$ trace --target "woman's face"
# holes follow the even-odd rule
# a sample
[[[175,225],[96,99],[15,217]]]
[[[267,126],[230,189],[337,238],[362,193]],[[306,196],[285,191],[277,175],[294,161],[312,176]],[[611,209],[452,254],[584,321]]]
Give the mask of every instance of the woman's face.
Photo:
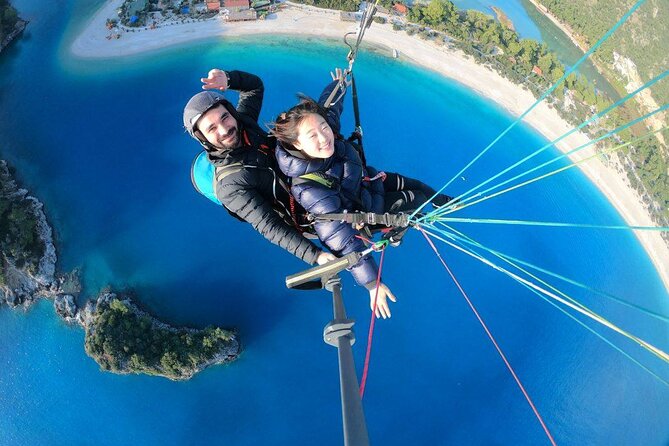
[[[313,113],[306,116],[301,122],[298,127],[298,135],[297,140],[294,144],[294,147],[302,152],[310,158],[318,158],[323,159],[328,158],[334,154],[334,136],[332,130],[323,117]]]

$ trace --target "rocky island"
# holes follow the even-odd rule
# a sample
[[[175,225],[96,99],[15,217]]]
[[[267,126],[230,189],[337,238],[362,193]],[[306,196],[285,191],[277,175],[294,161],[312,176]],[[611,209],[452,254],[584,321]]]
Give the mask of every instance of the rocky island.
[[[0,161],[0,306],[28,309],[39,298],[53,299],[56,312],[65,322],[81,326],[85,331],[85,351],[105,370],[120,374],[141,373],[177,380],[189,379],[196,373],[211,365],[227,363],[236,359],[240,352],[240,345],[234,332],[215,327],[201,329],[174,327],[160,321],[142,309],[128,297],[109,291],[102,292],[96,299],[87,301],[83,308],[78,308],[76,298],[80,291],[77,271],[66,274],[56,274],[57,257],[51,229],[47,221],[42,203],[19,186],[6,162]]]
[[[120,374],[141,373],[166,377],[173,380],[188,380],[196,373],[211,365],[231,362],[239,355],[240,347],[234,333],[217,327],[210,327],[200,330],[189,328],[176,328],[163,323],[141,309],[128,297],[119,296],[112,292],[102,292],[95,301],[89,299],[83,309],[78,309],[71,295],[63,295],[56,297],[54,304],[59,315],[68,322],[80,324],[85,330],[85,350],[105,370]]]
[[[5,49],[8,45],[24,31],[28,22],[19,18],[17,11],[7,0],[0,0],[0,52]]]

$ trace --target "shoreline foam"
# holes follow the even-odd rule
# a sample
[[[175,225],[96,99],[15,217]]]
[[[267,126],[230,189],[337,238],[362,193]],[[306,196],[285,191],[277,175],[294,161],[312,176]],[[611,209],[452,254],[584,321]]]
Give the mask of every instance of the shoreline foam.
[[[233,37],[264,34],[313,36],[338,39],[346,33],[354,31],[357,24],[340,20],[338,11],[288,3],[284,9],[265,20],[250,22],[226,23],[217,18],[201,22],[181,24],[131,33],[125,32],[119,40],[106,40],[109,31],[104,27],[106,19],[116,17],[115,12],[123,0],[108,0],[92,18],[84,30],[73,42],[70,49],[75,56],[82,58],[109,58],[137,54],[188,42],[215,37]],[[514,116],[520,115],[536,100],[530,92],[477,63],[464,53],[409,36],[403,31],[393,31],[390,24],[381,25],[376,22],[365,34],[366,42],[386,48],[398,50],[401,56],[420,66],[434,71],[456,81],[499,104]],[[630,226],[655,226],[640,198],[622,175],[598,160],[578,166],[590,180],[606,197]],[[635,231],[636,236],[651,259],[667,291],[669,291],[669,248],[657,231]],[[541,103],[523,120],[551,141],[573,128],[545,103]],[[556,145],[559,150],[566,152],[589,141],[588,137],[581,133],[574,133]],[[589,148],[570,156],[571,161],[576,162],[594,154],[593,148]]]

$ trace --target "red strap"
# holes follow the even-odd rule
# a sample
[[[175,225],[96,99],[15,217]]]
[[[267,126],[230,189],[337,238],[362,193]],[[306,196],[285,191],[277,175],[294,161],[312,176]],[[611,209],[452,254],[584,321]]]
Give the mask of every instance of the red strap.
[[[555,441],[527,392],[504,354],[478,312],[456,278],[440,254],[432,241],[420,226],[416,226],[424,236],[449,274],[459,290],[472,310],[499,354],[525,397],[541,425],[552,445],[556,446]]]
[[[371,177],[367,176],[363,177],[363,181],[367,181],[368,182],[373,181],[380,178],[382,182],[386,180],[387,174],[384,172],[379,172],[374,176],[370,178]]]
[[[355,237],[361,240],[369,245],[373,244],[374,242],[371,240],[359,234],[357,235],[355,235]]]
[[[292,194],[289,193],[289,203],[291,216],[293,223],[295,227],[300,233],[304,233],[304,231],[300,226],[298,223],[297,216],[295,208],[295,199]]]
[[[382,270],[385,251],[385,249],[382,249],[378,273],[376,283],[376,290],[374,302],[368,334],[367,347],[359,392],[360,392],[360,398],[363,399],[370,361],[373,334],[375,323],[375,315],[377,307],[377,301]]]

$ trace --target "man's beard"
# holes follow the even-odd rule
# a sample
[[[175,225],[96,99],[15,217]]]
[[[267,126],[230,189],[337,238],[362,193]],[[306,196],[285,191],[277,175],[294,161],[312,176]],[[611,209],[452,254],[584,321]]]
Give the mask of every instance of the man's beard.
[[[217,140],[216,146],[221,149],[227,150],[236,148],[239,146],[240,138],[239,129],[235,128],[224,137]],[[230,138],[231,134],[235,137]]]

